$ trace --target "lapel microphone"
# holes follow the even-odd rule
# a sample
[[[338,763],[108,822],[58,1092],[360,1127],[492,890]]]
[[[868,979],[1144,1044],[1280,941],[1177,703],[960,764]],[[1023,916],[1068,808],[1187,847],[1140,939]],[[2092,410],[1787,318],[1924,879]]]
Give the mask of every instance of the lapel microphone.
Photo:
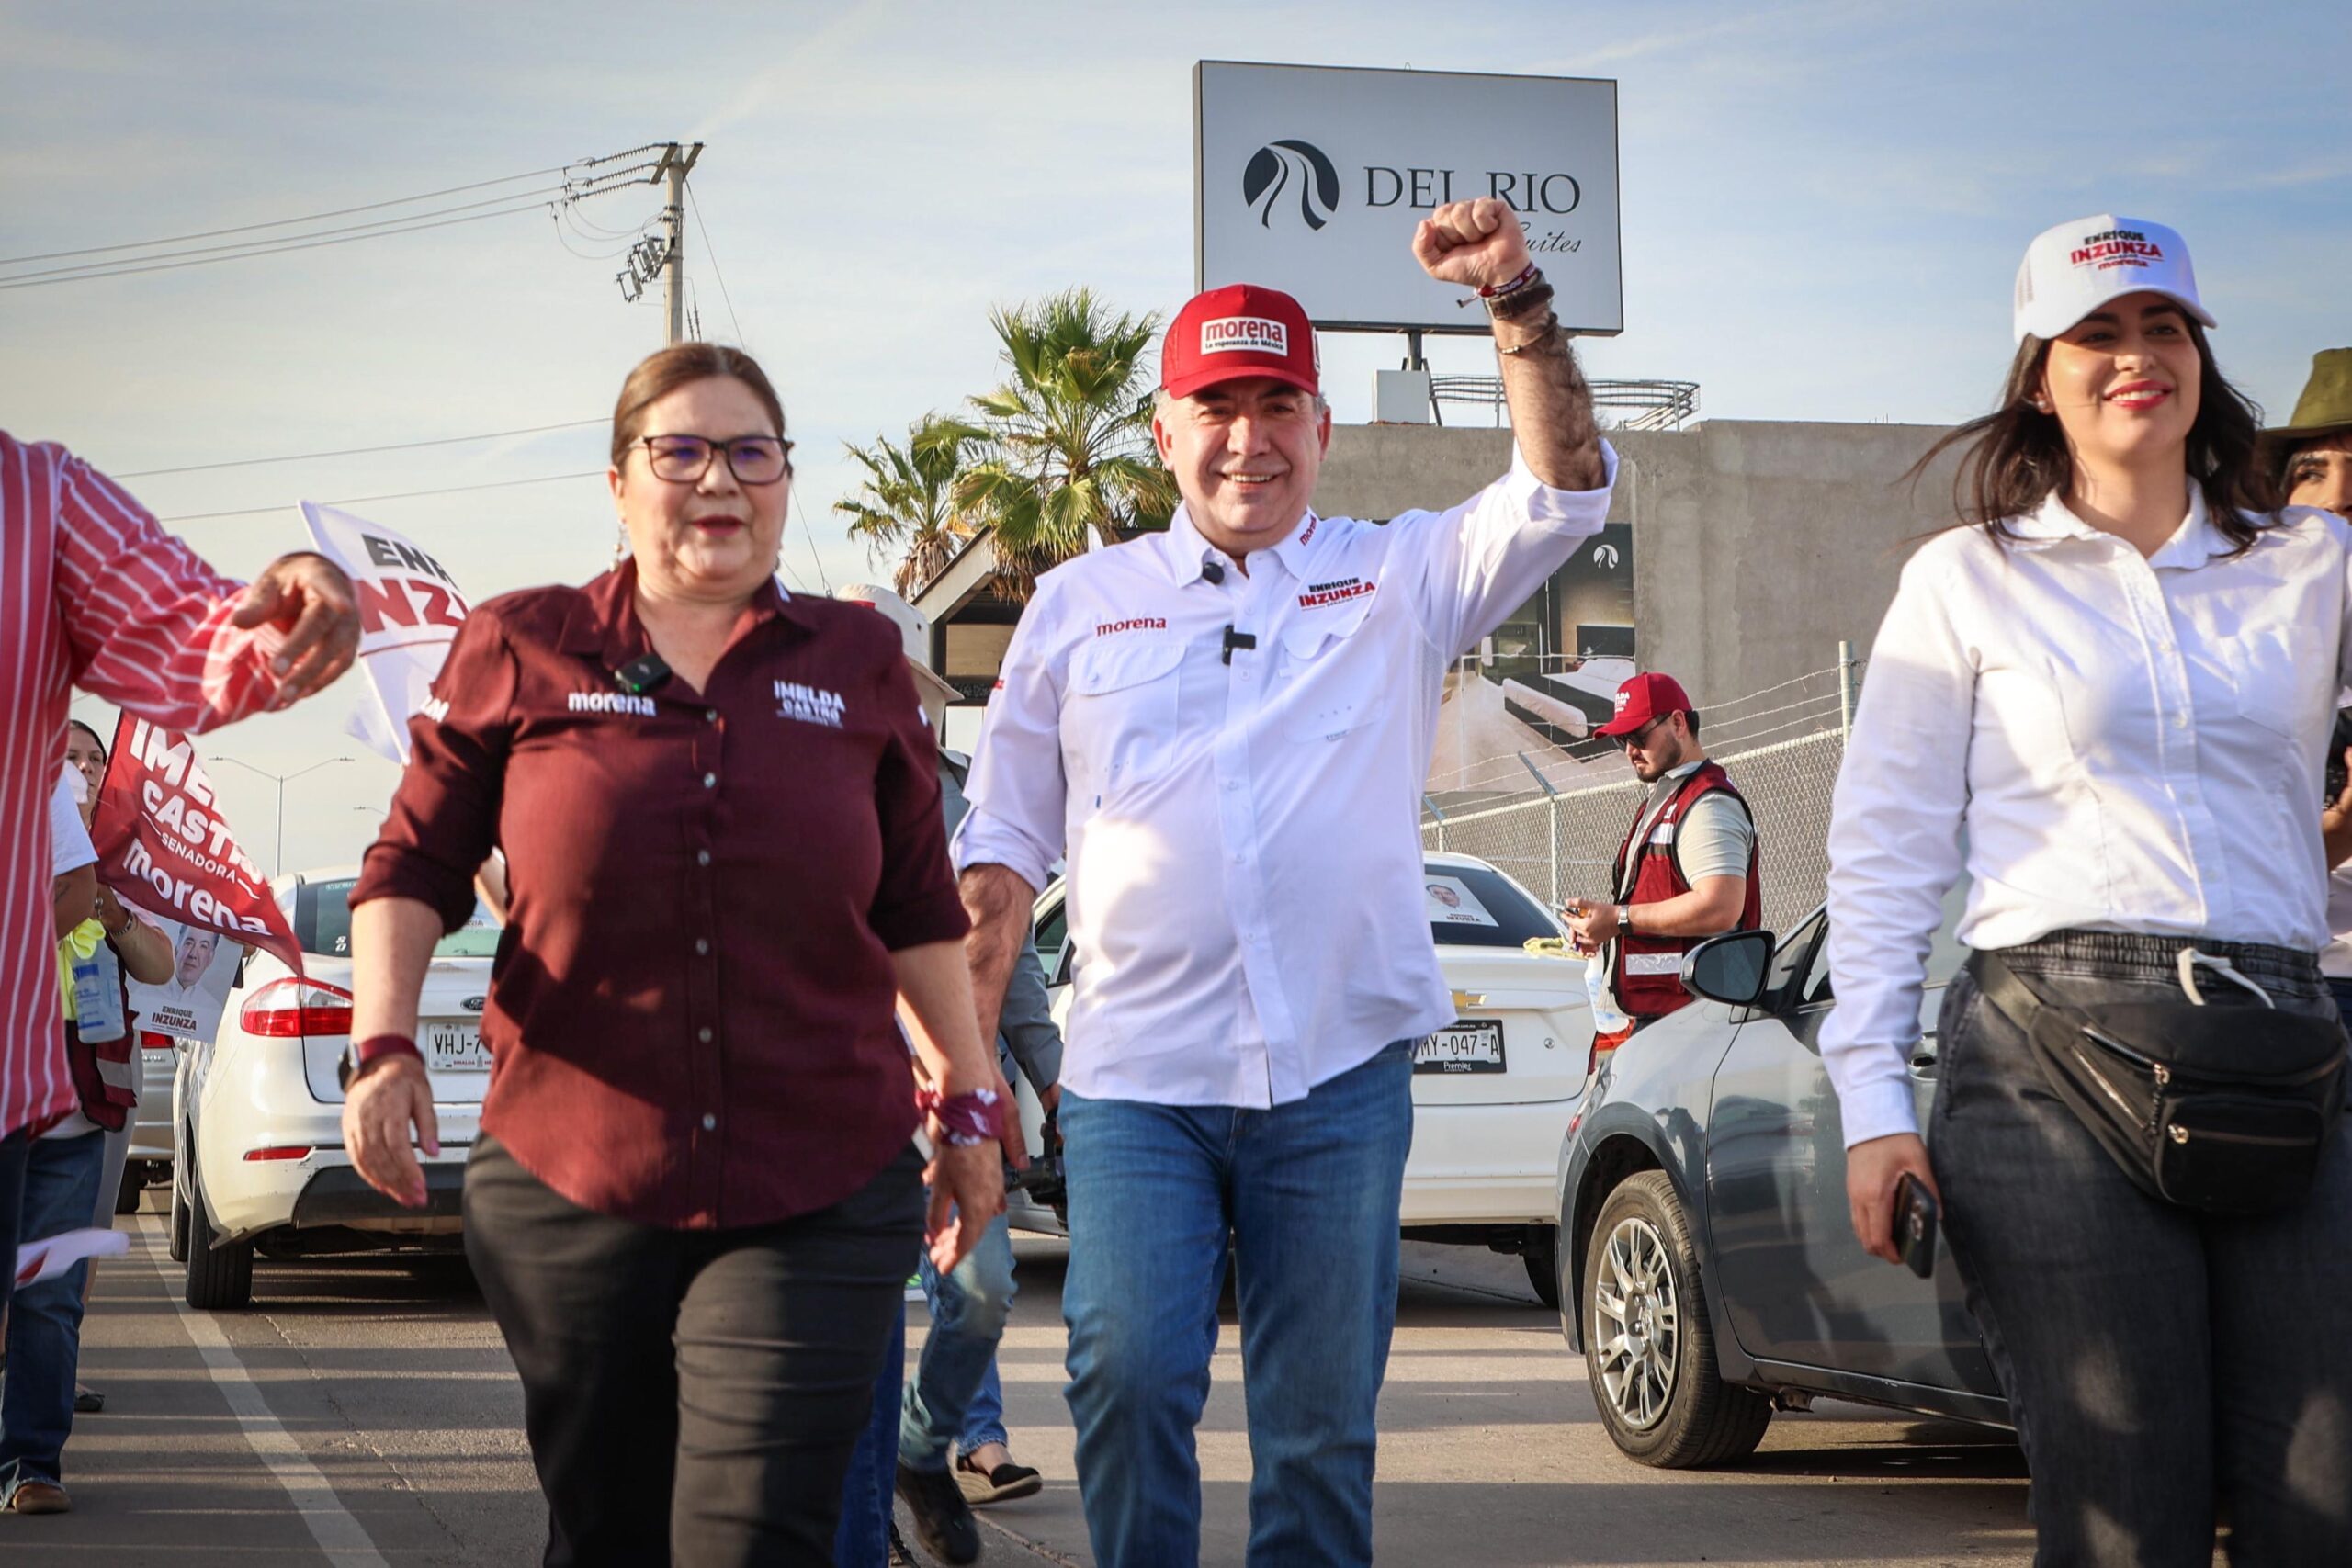
[[[1214,585],[1221,585],[1225,576],[1223,566],[1216,561],[1207,561],[1202,565],[1202,577]]]
[[[658,653],[649,653],[631,660],[610,671],[616,686],[628,694],[640,695],[658,690],[671,680],[673,671]]]

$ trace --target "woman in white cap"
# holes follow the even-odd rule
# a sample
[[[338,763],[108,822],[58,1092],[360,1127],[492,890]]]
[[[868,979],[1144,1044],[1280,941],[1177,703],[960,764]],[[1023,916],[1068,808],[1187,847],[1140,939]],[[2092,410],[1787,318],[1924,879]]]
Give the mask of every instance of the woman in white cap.
[[[2165,226],[2105,215],[2060,225],[2033,241],[2016,282],[2017,354],[1996,408],[1937,446],[1961,448],[1957,526],[1914,555],[1880,632],[1837,795],[1830,840],[1830,964],[1838,1001],[1821,1042],[1843,1112],[1852,1224],[1868,1251],[1894,1261],[1901,1184],[1941,1201],[1943,1230],[2026,1446],[2041,1563],[2209,1564],[2220,1498],[2227,1507],[2234,1563],[2352,1562],[2352,1147],[2340,1136],[2344,1037],[2315,956],[2327,939],[2319,813],[2322,755],[2345,670],[2347,527],[2337,516],[2278,505],[2256,455],[2257,416],[2214,367],[2186,244]],[[1974,953],[1942,997],[1929,1152],[1912,1111],[1925,965],[1945,892],[1970,878],[1959,937]]]

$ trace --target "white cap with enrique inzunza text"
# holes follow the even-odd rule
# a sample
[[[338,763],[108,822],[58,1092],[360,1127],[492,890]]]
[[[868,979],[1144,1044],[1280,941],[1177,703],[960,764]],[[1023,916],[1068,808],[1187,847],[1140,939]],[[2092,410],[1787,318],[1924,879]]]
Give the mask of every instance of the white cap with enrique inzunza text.
[[[2059,336],[2110,299],[2141,290],[2168,296],[2206,328],[2218,324],[2201,304],[2187,244],[2177,230],[2147,220],[2101,214],[2064,222],[2043,231],[2030,245],[2016,276],[2012,326],[2020,344],[2028,335],[2045,340]]]

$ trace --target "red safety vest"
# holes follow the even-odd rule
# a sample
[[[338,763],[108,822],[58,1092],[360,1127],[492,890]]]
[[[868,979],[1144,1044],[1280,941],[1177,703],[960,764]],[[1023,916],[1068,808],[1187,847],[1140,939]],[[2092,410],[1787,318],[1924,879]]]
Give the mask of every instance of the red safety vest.
[[[1648,800],[1638,805],[1633,823],[1615,860],[1615,901],[1635,907],[1659,902],[1692,891],[1677,857],[1678,824],[1693,804],[1709,794],[1724,793],[1747,809],[1746,802],[1720,765],[1710,760],[1690,773],[1649,826],[1638,856],[1634,854],[1636,836],[1642,834]],[[1611,976],[1613,995],[1621,1010],[1638,1021],[1645,1021],[1672,1013],[1693,999],[1679,979],[1683,955],[1702,938],[1681,938],[1636,932],[1617,937]],[[1744,908],[1736,929],[1758,929],[1762,924],[1758,844],[1751,841]]]

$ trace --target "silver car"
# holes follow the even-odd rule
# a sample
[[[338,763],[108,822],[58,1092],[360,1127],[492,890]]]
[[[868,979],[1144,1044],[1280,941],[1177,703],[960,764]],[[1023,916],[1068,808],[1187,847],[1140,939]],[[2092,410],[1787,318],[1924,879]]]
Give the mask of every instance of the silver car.
[[[1852,1233],[1846,1192],[1842,1116],[1817,1048],[1821,1025],[1834,1006],[1826,956],[1827,910],[1818,909],[1781,941],[1764,931],[1736,932],[1701,944],[1685,958],[1684,982],[1701,999],[1641,1032],[1611,1056],[1569,1128],[1558,1170],[1562,1325],[1571,1348],[1583,1351],[1600,1419],[1623,1453],[1649,1465],[1687,1468],[1737,1460],[1757,1447],[1775,1408],[1802,1408],[1819,1394],[1993,1425],[2008,1425],[2007,1408],[1947,1253],[1927,1280],[1864,1254]],[[1944,987],[1966,956],[1952,937],[1962,890],[1953,890],[1932,951],[1911,1074],[1923,1128],[1937,1083],[1936,1016]]]

